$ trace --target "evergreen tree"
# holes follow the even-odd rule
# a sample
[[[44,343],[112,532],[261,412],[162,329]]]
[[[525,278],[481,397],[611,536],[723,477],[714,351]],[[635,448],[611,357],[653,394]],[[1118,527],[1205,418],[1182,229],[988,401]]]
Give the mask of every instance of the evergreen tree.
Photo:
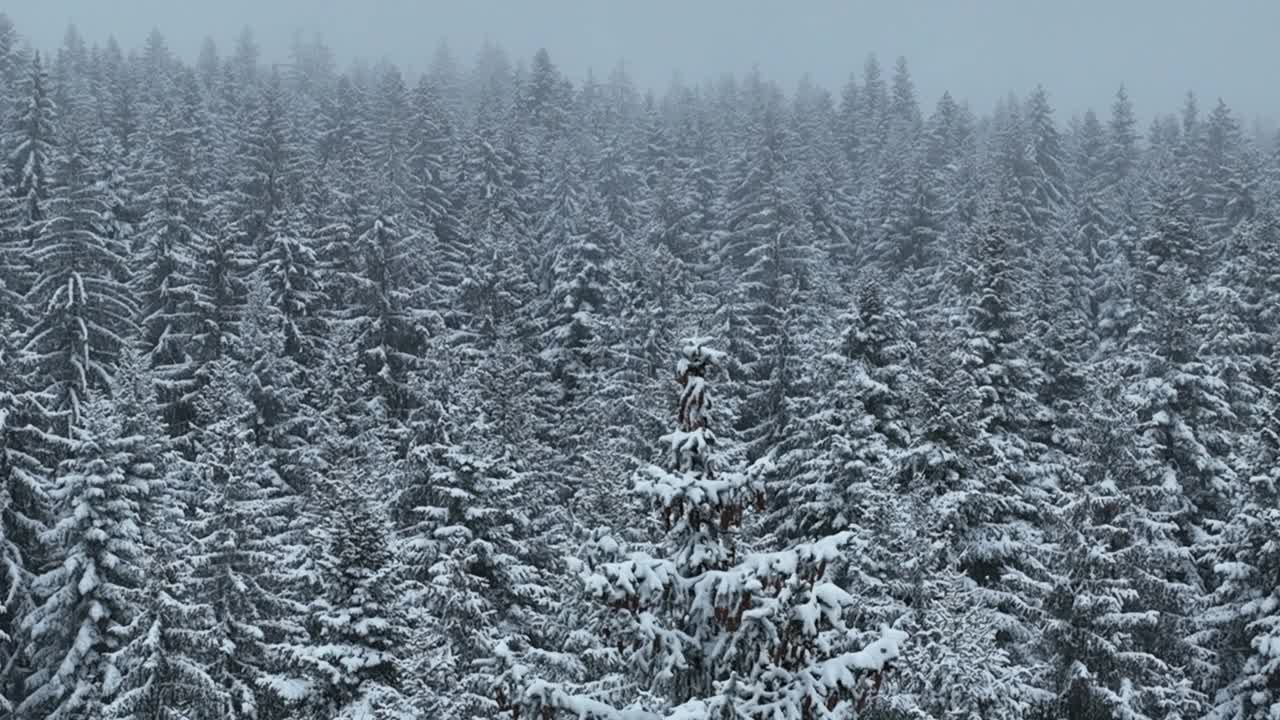
[[[398,605],[398,567],[392,554],[385,519],[374,512],[369,501],[355,487],[348,468],[340,468],[340,475],[328,484],[326,523],[315,531],[314,544],[321,570],[317,597],[309,603],[307,618],[311,641],[295,652],[293,659],[315,682],[307,701],[308,711],[336,718],[391,717],[413,718],[408,699],[400,692],[400,655],[409,631]]]
[[[1115,96],[1107,126],[1106,175],[1106,186],[1114,192],[1113,198],[1123,203],[1115,210],[1123,214],[1127,207],[1123,202],[1128,189],[1125,185],[1131,178],[1139,163],[1139,154],[1135,124],[1134,111],[1125,87],[1121,86]]]
[[[155,374],[166,423],[172,436],[181,437],[187,433],[193,410],[190,400],[196,384],[196,363],[200,353],[191,341],[199,328],[197,322],[201,294],[195,278],[197,254],[208,239],[199,229],[201,209],[185,173],[178,169],[159,168],[152,187],[143,198],[149,210],[138,231],[144,243],[141,252],[142,268],[134,275],[140,329],[144,346]],[[182,137],[171,140],[176,146],[188,141]]]
[[[1085,309],[1092,329],[1099,333],[1105,306],[1109,300],[1105,267],[1108,249],[1106,245],[1108,239],[1114,231],[1118,220],[1112,208],[1108,206],[1107,139],[1096,114],[1087,112],[1076,140],[1075,179],[1074,237],[1071,242],[1071,257],[1081,264],[1076,270],[1088,280],[1084,292]]]
[[[965,413],[942,424],[944,448],[951,444],[963,470],[947,489],[955,506],[947,511],[962,514],[954,520],[951,538],[960,569],[981,589],[978,594],[998,613],[1002,631],[996,638],[1018,661],[1034,667],[1031,656],[1018,657],[1019,651],[1031,654],[1036,633],[1032,621],[1046,574],[1047,542],[1042,527],[1060,492],[1056,477],[1033,433],[1034,422],[1041,411],[1036,395],[1043,376],[1030,363],[1025,343],[1026,315],[1017,303],[1020,294],[1002,216],[998,216],[982,229],[973,249],[978,270],[965,318],[960,320],[954,362],[958,365],[946,381],[960,385],[945,390],[959,401],[950,411]],[[973,423],[971,428],[946,427],[956,420]]]
[[[192,335],[196,377],[200,387],[208,382],[211,363],[229,351],[237,332],[245,292],[243,275],[248,266],[248,259],[230,234],[217,234],[205,237],[205,242],[197,248],[193,278],[195,309],[195,326]]]
[[[24,621],[32,642],[27,651],[32,671],[25,683],[26,693],[17,709],[20,717],[72,718],[102,716],[104,704],[119,687],[122,669],[117,666],[115,653],[132,635],[141,602],[145,551],[141,529],[142,507],[152,489],[154,467],[134,462],[132,455],[139,452],[140,437],[124,433],[120,418],[108,400],[86,399],[82,424],[73,429],[69,458],[61,463],[50,496],[55,504],[57,519],[44,538],[57,552],[57,562],[36,578],[32,587],[38,602]]]
[[[155,720],[199,720],[225,717],[226,710],[232,706],[231,697],[206,668],[219,651],[214,630],[212,606],[184,586],[190,574],[188,563],[182,560],[163,562],[154,560],[148,563],[145,597],[134,625],[138,631],[129,644],[116,651],[113,660],[124,669],[124,677],[104,712],[104,717]]]
[[[270,237],[267,229],[290,198],[295,189],[294,166],[296,152],[291,140],[286,122],[285,94],[278,74],[273,74],[269,82],[260,88],[256,84],[240,85],[251,89],[237,126],[237,150],[234,157],[235,175],[230,178],[230,190],[220,203],[219,209],[225,214],[220,219],[233,226],[240,243],[257,254],[262,254]],[[242,42],[239,48],[242,56],[233,61],[235,71],[246,77],[256,76],[256,51],[249,52],[251,45]]]
[[[410,192],[410,206],[416,208],[416,215],[430,230],[435,239],[435,274],[444,294],[449,297],[458,292],[461,284],[466,277],[469,252],[456,201],[456,172],[453,166],[457,158],[445,99],[440,88],[425,75],[412,96],[411,146],[409,152]]]
[[[11,221],[15,223],[21,233],[29,236],[37,229],[33,226],[46,218],[43,205],[51,193],[55,158],[54,154],[56,126],[58,111],[51,94],[50,81],[40,56],[37,52],[32,58],[30,67],[18,96],[24,100],[18,107],[15,117],[5,136],[4,146],[8,154],[5,174],[7,183],[16,202]]]
[[[784,469],[772,494],[781,502],[770,514],[772,533],[786,539],[818,537],[854,528],[864,518],[880,518],[877,502],[884,502],[907,471],[904,452],[911,444],[903,363],[910,361],[911,351],[905,319],[887,302],[875,281],[863,285],[855,310],[840,317],[844,330],[838,346],[824,356],[809,383],[819,395],[811,411],[789,427],[778,464]]]
[[[0,149],[5,153],[0,180],[5,192],[0,197],[0,283],[0,321],[8,320],[25,329],[33,320],[33,311],[27,303],[26,295],[34,278],[27,258],[31,241],[45,217],[45,207],[50,191],[55,137],[56,108],[49,91],[49,80],[37,53],[22,85],[13,90],[14,113],[3,117],[6,123],[0,138]],[[16,58],[6,49],[4,60],[9,76],[16,76]],[[6,43],[11,41],[6,33]]]
[[[669,712],[711,717],[722,713],[740,717],[808,717],[822,710],[848,713],[877,688],[879,674],[898,657],[904,633],[889,629],[864,649],[842,653],[836,637],[846,636],[842,611],[853,599],[824,578],[826,567],[849,537],[845,532],[773,553],[739,552],[738,527],[743,509],[762,493],[761,464],[750,474],[723,470],[716,457],[707,373],[722,356],[699,341],[690,341],[678,366],[680,392],[677,429],[662,438],[670,450],[669,467],[649,466],[637,476],[636,491],[654,503],[668,528],[667,557],[633,551],[625,560],[596,564],[586,578],[587,590],[618,613],[603,620],[603,631],[616,638],[619,657],[636,673],[642,693],[626,712],[637,717],[663,717]],[[499,706],[553,714],[558,710],[594,718],[611,718],[617,713],[606,704],[551,683],[531,681],[523,665],[500,655],[508,666],[495,693]]]
[[[577,214],[569,221],[568,236],[556,247],[552,270],[555,284],[551,289],[546,316],[548,326],[542,335],[548,349],[542,355],[553,365],[553,377],[563,386],[565,406],[572,406],[576,398],[576,386],[583,381],[589,382],[594,368],[603,358],[605,327],[611,293],[607,249],[610,245],[603,203],[597,194],[591,193],[581,209],[563,208]]]
[[[298,237],[299,220],[286,210],[273,222],[267,232],[270,237],[259,263],[269,294],[269,300],[282,319],[284,336],[284,352],[302,364],[315,363],[315,357],[322,349],[323,328],[319,315],[322,303],[317,256],[308,239]]]
[[[12,711],[13,699],[21,697],[22,676],[25,672],[23,649],[30,641],[23,623],[33,604],[31,579],[44,565],[49,548],[42,540],[50,521],[51,504],[47,494],[47,474],[36,453],[40,438],[38,431],[28,424],[38,416],[39,396],[24,391],[17,382],[19,361],[14,350],[16,339],[7,324],[0,324],[0,387],[0,497],[0,578],[0,694],[5,712]]]
[[[1146,559],[1142,544],[1122,522],[1129,501],[1109,477],[1093,487],[1085,489],[1062,510],[1067,535],[1061,543],[1062,553],[1071,560],[1045,601],[1049,617],[1045,635],[1054,656],[1058,711],[1068,717],[1128,717],[1137,718],[1183,716],[1197,711],[1199,698],[1179,669],[1152,653],[1143,638],[1156,629],[1158,613],[1147,611],[1146,587],[1139,569]]]
[[[1276,538],[1280,515],[1276,510],[1278,486],[1276,482],[1274,460],[1280,438],[1276,433],[1276,400],[1272,394],[1265,403],[1262,424],[1250,460],[1251,475],[1223,531],[1221,541],[1213,553],[1214,570],[1220,581],[1210,596],[1202,623],[1216,656],[1218,671],[1210,679],[1216,691],[1211,697],[1212,709],[1207,716],[1215,719],[1266,718],[1280,709],[1280,697],[1275,690],[1280,664],[1275,645],[1280,629],[1280,576],[1276,575],[1280,562]]]
[[[304,687],[287,670],[286,659],[304,632],[299,621],[304,608],[284,594],[290,581],[284,566],[294,549],[281,541],[287,528],[287,513],[292,506],[288,490],[263,448],[255,446],[254,407],[244,388],[253,388],[252,378],[229,356],[212,363],[210,381],[202,401],[202,415],[218,419],[205,425],[197,440],[200,451],[195,460],[203,489],[196,506],[186,554],[193,566],[186,584],[192,594],[211,606],[210,643],[214,653],[203,667],[216,686],[216,695],[226,700],[223,713],[246,718],[271,717],[284,702],[302,699]]]
[[[48,408],[50,428],[62,433],[82,420],[84,400],[91,391],[108,388],[116,353],[133,328],[134,303],[123,280],[128,278],[125,247],[111,221],[111,203],[103,184],[97,178],[86,154],[85,137],[71,138],[58,165],[58,188],[48,204],[48,219],[41,223],[32,244],[31,263],[37,276],[28,294],[30,305],[43,313],[27,334],[26,348],[33,356],[34,385],[54,397]]]
[[[1053,120],[1047,94],[1042,87],[1037,87],[1028,100],[1025,120],[1030,144],[1029,159],[1034,169],[1031,181],[1032,188],[1032,223],[1040,232],[1042,237],[1056,230],[1061,220],[1061,214],[1069,202],[1067,179],[1067,162],[1060,135]]]
[[[426,652],[433,668],[424,704],[429,712],[445,717],[466,717],[493,710],[494,669],[478,661],[491,657],[499,643],[522,648],[538,640],[537,606],[549,600],[539,570],[529,562],[534,551],[527,545],[529,520],[521,503],[528,478],[512,457],[506,455],[482,410],[478,415],[471,394],[465,393],[454,399],[445,422],[452,432],[438,443],[418,444],[409,451],[413,477],[399,502],[416,520],[409,530],[406,551],[410,568],[425,584],[422,601],[435,633]]]
[[[336,320],[353,328],[361,351],[361,365],[374,384],[376,392],[392,415],[401,414],[412,406],[412,394],[409,388],[409,375],[417,364],[425,336],[431,327],[422,288],[419,284],[421,264],[413,258],[415,236],[406,234],[391,218],[379,218],[357,238],[353,262],[358,271],[353,279],[356,283],[349,309]]]

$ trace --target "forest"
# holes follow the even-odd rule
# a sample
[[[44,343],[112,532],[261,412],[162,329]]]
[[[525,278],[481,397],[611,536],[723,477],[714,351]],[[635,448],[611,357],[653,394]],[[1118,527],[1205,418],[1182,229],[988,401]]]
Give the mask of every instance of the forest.
[[[947,94],[923,109],[907,62],[856,61],[844,87],[780,86],[755,69],[647,91],[624,68],[571,81],[546,51],[515,59],[494,43],[463,59],[442,43],[417,74],[384,62],[340,63],[324,42],[298,37],[286,63],[268,63],[249,29],[226,49],[210,42],[188,63],[154,30],[137,49],[68,29],[61,48],[36,49],[0,14],[0,718],[7,720],[407,720],[539,720],[1280,719],[1280,138],[1258,136],[1221,100],[1137,111],[1122,86],[1094,112],[1057,118],[1048,88],[1020,88],[990,109]]]

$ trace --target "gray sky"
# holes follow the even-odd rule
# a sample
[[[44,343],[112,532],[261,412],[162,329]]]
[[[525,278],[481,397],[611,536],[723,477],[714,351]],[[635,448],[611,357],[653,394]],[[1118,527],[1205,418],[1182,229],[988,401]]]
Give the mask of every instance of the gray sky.
[[[295,29],[319,33],[340,57],[387,58],[410,68],[423,68],[438,39],[445,36],[465,64],[486,36],[522,59],[544,45],[556,63],[577,80],[591,66],[603,75],[622,58],[638,84],[663,90],[676,69],[692,81],[758,65],[763,72],[789,86],[805,72],[833,91],[874,51],[888,71],[898,54],[908,57],[926,112],[945,88],[985,112],[999,96],[1044,84],[1062,120],[1089,107],[1104,111],[1120,82],[1126,83],[1141,115],[1176,110],[1188,88],[1196,91],[1206,111],[1220,95],[1247,123],[1257,116],[1280,118],[1280,49],[1280,0],[799,0],[75,0],[6,0],[4,9],[37,48],[57,47],[70,20],[91,44],[113,33],[124,48],[138,47],[151,27],[159,27],[173,49],[191,59],[207,34],[226,52],[243,25],[252,26],[267,58],[280,57]]]

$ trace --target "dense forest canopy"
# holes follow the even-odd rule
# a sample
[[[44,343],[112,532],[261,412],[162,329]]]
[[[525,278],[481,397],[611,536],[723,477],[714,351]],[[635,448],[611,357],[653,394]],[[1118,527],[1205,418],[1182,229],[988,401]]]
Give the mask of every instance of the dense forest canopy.
[[[1280,705],[1280,145],[1245,131],[1226,103],[1192,97],[1143,128],[1123,87],[1103,110],[1061,120],[1043,87],[979,113],[951,94],[922,109],[905,59],[885,68],[873,57],[840,88],[780,87],[756,72],[646,94],[620,70],[572,84],[544,51],[515,60],[493,45],[467,60],[441,47],[420,77],[384,63],[341,69],[321,42],[298,42],[287,65],[263,64],[251,33],[186,63],[154,31],[140,49],[90,43],[71,28],[56,52],[36,52],[0,14],[0,719],[534,718],[627,719],[1013,718],[1277,720]]]

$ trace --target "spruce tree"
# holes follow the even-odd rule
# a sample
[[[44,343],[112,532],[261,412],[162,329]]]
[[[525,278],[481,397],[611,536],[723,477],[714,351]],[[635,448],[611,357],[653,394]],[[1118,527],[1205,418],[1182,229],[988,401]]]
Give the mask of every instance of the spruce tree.
[[[413,395],[409,387],[410,375],[417,364],[424,340],[431,327],[431,319],[420,279],[423,269],[420,262],[414,259],[414,242],[419,238],[408,233],[391,218],[378,218],[356,240],[352,262],[356,269],[353,280],[356,284],[348,308],[334,321],[352,327],[361,351],[360,364],[373,383],[380,400],[393,417],[401,417],[413,405]]]
[[[341,465],[326,485],[324,520],[313,532],[313,546],[319,570],[315,598],[308,603],[306,619],[310,639],[292,654],[292,660],[314,683],[305,702],[306,711],[334,718],[413,718],[408,698],[401,692],[401,657],[409,632],[398,595],[403,586],[398,577],[401,569],[392,553],[388,525],[357,486],[354,468]]]
[[[203,666],[217,688],[216,695],[227,700],[223,712],[237,717],[268,718],[286,702],[300,700],[306,691],[285,661],[302,636],[302,606],[285,594],[291,582],[286,564],[295,552],[285,541],[289,512],[293,505],[288,488],[274,468],[266,448],[258,445],[254,425],[256,410],[245,389],[254,387],[252,376],[229,355],[211,363],[210,380],[201,403],[202,417],[216,419],[203,425],[196,442],[199,450],[195,460],[201,490],[189,530],[190,541],[185,553],[193,566],[186,582],[192,594],[211,606],[212,626],[209,632],[214,655]]]
[[[590,193],[581,208],[562,208],[576,213],[561,243],[556,247],[552,270],[554,281],[548,301],[543,339],[547,347],[542,356],[553,366],[553,378],[562,385],[565,406],[571,406],[578,398],[578,384],[590,381],[593,369],[600,364],[605,343],[606,324],[612,292],[607,250],[610,246],[604,205],[599,195]]]
[[[474,394],[464,393],[454,397],[445,422],[450,432],[437,443],[419,443],[410,449],[411,479],[399,501],[415,521],[407,530],[406,559],[411,572],[424,583],[422,598],[425,612],[436,631],[426,652],[434,667],[422,704],[432,713],[447,717],[466,717],[493,710],[494,668],[478,662],[490,657],[500,642],[520,649],[538,641],[537,607],[549,599],[540,571],[529,562],[534,552],[528,544],[529,519],[522,505],[529,479],[493,432],[485,414],[474,405]]]
[[[19,360],[14,349],[17,342],[8,323],[0,324],[0,388],[0,497],[0,576],[0,695],[10,711],[14,699],[21,697],[22,676],[25,672],[23,649],[30,641],[23,623],[33,604],[31,583],[33,576],[43,568],[50,547],[42,540],[50,521],[51,504],[47,492],[48,474],[38,457],[40,434],[30,423],[37,418],[40,396],[24,391],[19,383]]]
[[[37,52],[33,57],[18,97],[22,99],[12,125],[7,128],[4,145],[7,152],[6,179],[16,203],[11,218],[20,232],[28,237],[37,229],[34,224],[44,220],[46,215],[43,205],[52,192],[58,111],[51,94],[50,79],[40,56]]]
[[[258,263],[266,283],[271,304],[278,312],[283,322],[284,352],[302,364],[309,365],[316,362],[316,355],[322,351],[323,328],[319,315],[322,303],[317,255],[308,238],[298,236],[301,220],[288,210],[284,210],[269,226],[266,248]]]
[[[104,705],[119,687],[123,668],[118,667],[115,654],[135,631],[134,623],[140,612],[145,550],[141,528],[143,506],[152,490],[154,467],[134,462],[133,456],[140,451],[141,437],[125,433],[119,416],[108,400],[89,398],[83,406],[82,424],[73,428],[68,458],[61,463],[50,493],[58,519],[44,536],[55,550],[57,561],[32,582],[37,604],[23,621],[32,641],[26,650],[32,672],[25,680],[25,694],[17,710],[20,717],[74,718],[102,716]]]
[[[111,201],[88,158],[84,137],[73,137],[58,160],[58,187],[48,203],[48,216],[34,236],[30,258],[36,278],[28,294],[29,303],[42,314],[27,334],[25,350],[33,355],[33,386],[53,396],[47,421],[49,428],[64,434],[81,421],[88,393],[109,387],[116,353],[132,329],[136,306],[123,280],[127,279],[126,248],[111,221]]]
[[[1211,648],[1215,651],[1217,671],[1210,678],[1215,691],[1210,697],[1212,708],[1206,717],[1225,720],[1229,718],[1267,718],[1280,712],[1280,694],[1275,690],[1280,671],[1280,657],[1276,643],[1280,633],[1280,561],[1278,494],[1274,459],[1280,446],[1276,397],[1272,394],[1264,403],[1264,412],[1249,464],[1250,476],[1223,530],[1221,539],[1211,554],[1218,583],[1208,599],[1201,623]]]
[[[775,496],[781,501],[770,514],[771,532],[785,539],[820,537],[856,527],[866,518],[879,518],[877,502],[883,502],[908,472],[906,452],[911,443],[905,382],[906,366],[912,353],[905,320],[889,302],[876,282],[871,280],[861,289],[855,310],[840,317],[844,329],[837,346],[823,356],[808,384],[817,397],[810,412],[796,419],[794,426],[788,427],[779,462],[784,471],[776,480]]]
[[[738,717],[816,717],[825,712],[856,712],[879,685],[879,674],[898,658],[903,632],[890,629],[860,651],[848,649],[843,614],[852,597],[825,579],[826,565],[835,560],[850,535],[841,533],[775,552],[752,552],[739,533],[742,513],[749,505],[763,503],[762,463],[746,474],[721,467],[717,457],[707,376],[723,356],[700,341],[689,341],[678,366],[679,395],[677,428],[662,438],[670,453],[667,466],[647,466],[637,475],[636,492],[654,505],[669,534],[659,546],[668,554],[656,556],[639,551],[589,567],[584,579],[588,592],[611,609],[600,616],[600,631],[616,642],[618,658],[636,673],[638,694],[624,713],[636,717],[732,715]],[[498,655],[507,668],[493,692],[500,709],[554,715],[558,710],[591,718],[616,718],[620,711],[567,685],[534,680],[525,665],[505,652]]]
[[[152,560],[147,563],[147,577],[132,640],[115,653],[113,659],[125,673],[102,717],[146,720],[212,720],[225,717],[228,708],[233,707],[231,697],[207,669],[219,652],[212,605],[185,586],[192,570],[185,559]],[[165,553],[175,552],[175,547],[163,547]]]
[[[1068,717],[1098,716],[1144,718],[1169,717],[1197,711],[1199,697],[1179,667],[1161,658],[1142,640],[1145,635],[1156,630],[1158,613],[1147,610],[1146,585],[1139,569],[1147,559],[1142,544],[1122,522],[1131,502],[1111,478],[1107,476],[1094,486],[1083,488],[1063,510],[1064,536],[1060,543],[1061,553],[1070,560],[1047,597],[1045,638],[1054,657],[1054,684],[1058,711]]]
[[[143,244],[140,252],[141,268],[134,276],[138,310],[138,322],[155,376],[170,436],[185,437],[192,418],[191,396],[196,386],[196,366],[200,353],[192,339],[198,331],[201,291],[195,278],[198,252],[209,239],[199,228],[202,212],[200,201],[190,186],[189,175],[157,159],[161,165],[150,179],[155,184],[143,195],[148,211],[139,229]],[[179,145],[188,141],[181,137],[170,142]]]

